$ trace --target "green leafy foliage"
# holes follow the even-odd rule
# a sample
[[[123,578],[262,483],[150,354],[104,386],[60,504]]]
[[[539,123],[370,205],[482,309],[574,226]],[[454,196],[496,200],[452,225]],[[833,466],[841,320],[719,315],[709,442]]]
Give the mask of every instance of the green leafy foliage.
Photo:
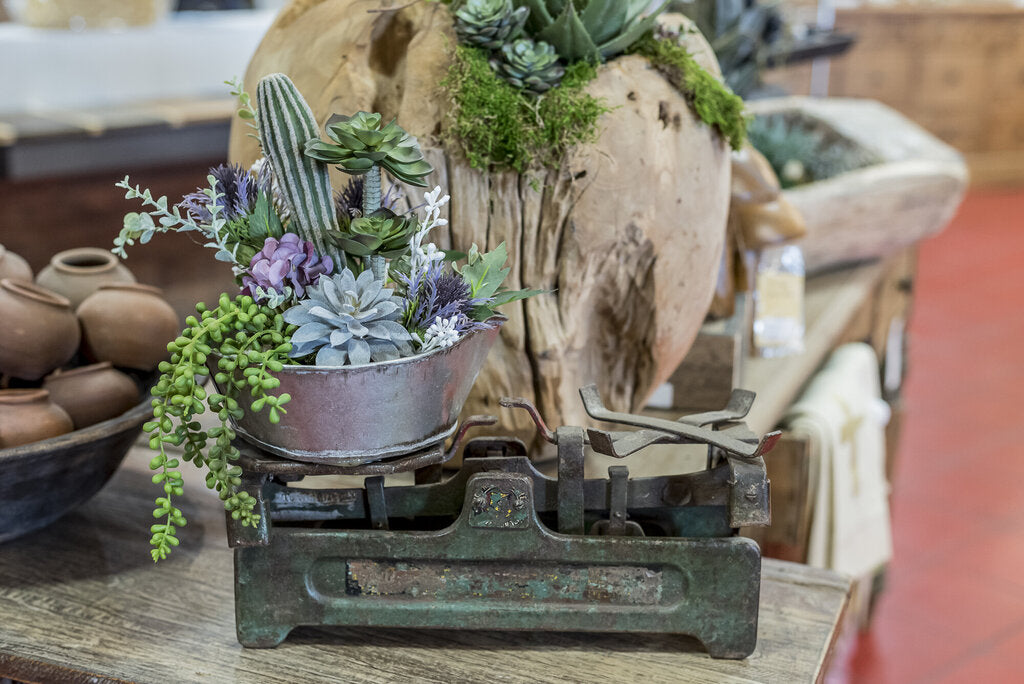
[[[460,267],[454,267],[469,287],[471,298],[489,300],[487,304],[474,307],[472,318],[478,321],[484,321],[497,314],[495,309],[499,306],[545,292],[542,290],[504,290],[500,287],[512,269],[506,265],[508,256],[506,244],[503,242],[491,252],[481,253],[474,242],[466,258],[466,263]]]
[[[744,111],[744,102],[696,62],[692,55],[673,37],[657,37],[652,33],[647,33],[631,50],[645,57],[681,92],[700,119],[717,130],[735,150],[740,149],[745,139],[748,121]]]
[[[455,48],[454,62],[442,84],[450,100],[444,135],[449,143],[459,149],[474,168],[511,168],[521,173],[531,168],[558,167],[568,151],[577,145],[595,140],[598,132],[598,118],[609,109],[583,89],[596,75],[596,66],[581,61],[566,68],[560,87],[551,89],[540,98],[535,98],[501,79],[489,66],[487,53],[475,48],[462,45]]]
[[[157,453],[150,462],[154,483],[162,486],[164,494],[157,499],[153,515],[160,521],[152,526],[151,553],[154,561],[164,559],[179,542],[176,533],[187,522],[172,498],[183,494],[180,460],[167,451],[169,446],[181,448],[183,459],[207,470],[206,485],[218,493],[230,515],[244,525],[255,526],[260,517],[254,513],[255,499],[239,489],[241,469],[231,463],[240,455],[231,442],[236,437],[230,421],[245,415],[239,399],[248,392],[251,411],[269,410],[269,422],[278,423],[290,396],[270,394],[281,382],[272,375],[289,363],[290,337],[295,328],[286,324],[281,314],[267,307],[258,305],[248,296],[231,297],[222,293],[216,308],[208,310],[202,303],[196,306],[199,317],[188,316],[185,330],[167,346],[172,357],[159,365],[161,376],[152,391],[153,419],[144,424],[144,431],[150,435],[149,446]],[[202,385],[210,374],[208,363],[211,358],[217,358],[216,383],[224,392],[208,392]],[[196,418],[208,408],[217,415],[220,425],[205,432]]]
[[[259,128],[257,121],[257,113],[251,102],[251,97],[245,90],[242,81],[236,77],[223,83],[231,87],[231,95],[235,97],[239,107],[236,111],[237,116],[258,133],[254,135],[259,140],[258,132]]]

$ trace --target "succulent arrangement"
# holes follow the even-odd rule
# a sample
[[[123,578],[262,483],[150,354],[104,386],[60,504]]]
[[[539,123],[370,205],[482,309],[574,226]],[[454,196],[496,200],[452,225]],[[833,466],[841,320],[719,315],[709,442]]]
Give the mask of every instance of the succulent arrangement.
[[[153,418],[144,428],[156,453],[150,464],[164,495],[157,498],[151,542],[153,560],[164,559],[179,542],[177,532],[187,521],[173,500],[182,494],[181,459],[206,469],[208,487],[217,491],[230,515],[245,525],[257,525],[253,499],[241,490],[233,423],[250,411],[265,411],[274,425],[286,415],[290,395],[276,392],[284,366],[302,364],[333,368],[384,362],[433,352],[452,345],[474,330],[495,325],[496,307],[537,293],[506,290],[501,286],[509,271],[505,246],[482,254],[474,244],[462,266],[454,265],[460,255],[446,253],[428,240],[431,230],[448,222],[440,216],[449,198],[439,187],[427,193],[419,215],[401,209],[396,185],[381,193],[383,171],[397,182],[424,188],[431,169],[415,140],[394,121],[385,124],[379,114],[365,112],[330,118],[325,129],[330,141],[322,140],[308,105],[288,77],[276,73],[259,81],[255,107],[236,84],[241,116],[253,123],[265,156],[250,169],[224,165],[211,170],[205,187],[173,204],[123,180],[116,185],[126,190],[126,198],[142,200],[143,211],[127,214],[112,251],[125,258],[127,247],[166,232],[195,232],[234,272],[241,292],[222,294],[214,308],[199,304],[180,335],[167,346],[171,357],[158,367],[162,375],[152,391]],[[354,178],[335,195],[327,172],[331,164]],[[208,410],[218,417],[220,425],[205,431],[196,417]],[[216,389],[203,387],[212,374]]]
[[[608,109],[583,89],[597,74],[596,66],[625,52],[646,56],[685,95],[699,117],[720,132],[735,148],[742,144],[745,125],[742,101],[703,69],[680,44],[677,36],[658,31],[657,18],[668,6],[670,0],[450,0],[458,43],[448,78],[442,83],[452,102],[447,117],[446,138],[460,147],[474,167],[510,167],[520,172],[535,166],[558,167],[569,148],[597,137],[597,119]]]
[[[804,122],[796,121],[784,114],[772,114],[753,118],[748,131],[750,143],[761,152],[772,166],[784,189],[832,177],[881,162],[876,156],[834,135],[828,135],[822,130]]]
[[[538,37],[551,43],[562,58],[568,61],[608,59],[624,52],[645,34],[653,30],[657,17],[668,6],[668,0],[664,0],[652,7],[653,3],[648,0],[516,0],[517,5],[530,7],[529,29]]]

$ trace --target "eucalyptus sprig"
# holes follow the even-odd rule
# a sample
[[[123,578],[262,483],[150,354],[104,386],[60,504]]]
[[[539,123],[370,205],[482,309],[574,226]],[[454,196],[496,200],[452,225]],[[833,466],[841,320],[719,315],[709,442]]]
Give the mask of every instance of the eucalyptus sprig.
[[[179,542],[175,532],[187,523],[181,511],[174,505],[172,497],[182,495],[183,485],[179,460],[167,452],[167,445],[181,447],[184,460],[207,470],[206,485],[218,493],[227,511],[243,525],[255,526],[260,518],[253,511],[256,502],[247,492],[239,491],[241,468],[232,464],[240,454],[232,442],[236,436],[229,421],[243,417],[244,410],[239,404],[245,390],[250,396],[249,409],[255,412],[268,408],[270,422],[277,423],[290,396],[269,394],[281,384],[273,374],[293,362],[288,356],[291,334],[295,327],[287,324],[279,312],[255,303],[252,297],[221,294],[217,308],[209,309],[202,303],[196,306],[199,317],[189,316],[182,334],[169,344],[170,360],[160,364],[161,377],[152,391],[153,419],[143,426],[150,435],[150,448],[158,452],[150,462],[150,469],[157,471],[152,481],[163,486],[164,495],[157,498],[153,516],[162,520],[151,527],[151,554],[155,562],[165,558]],[[208,360],[217,357],[216,383],[224,393],[208,392],[202,385],[211,373]],[[220,425],[205,432],[196,419],[208,408],[217,415]]]
[[[114,247],[111,251],[122,258],[128,258],[124,247],[134,245],[136,240],[141,244],[146,244],[158,233],[197,231],[210,241],[203,245],[216,249],[215,259],[229,263],[236,263],[236,254],[239,243],[229,244],[230,237],[218,200],[224,196],[217,188],[216,178],[212,175],[207,175],[209,186],[201,191],[210,199],[209,209],[211,216],[209,224],[197,222],[188,211],[183,212],[178,205],[169,205],[166,195],[155,199],[150,190],[131,185],[129,175],[114,185],[126,190],[125,199],[140,199],[144,207],[153,207],[150,211],[128,213],[124,217],[124,225],[118,236],[113,241]],[[244,268],[248,263],[239,265]]]
[[[235,97],[239,107],[236,111],[237,116],[245,122],[250,127],[258,131],[253,137],[260,141],[258,132],[259,128],[257,121],[258,114],[251,101],[251,96],[244,90],[244,85],[240,79],[236,77],[223,82],[231,88],[230,94]]]

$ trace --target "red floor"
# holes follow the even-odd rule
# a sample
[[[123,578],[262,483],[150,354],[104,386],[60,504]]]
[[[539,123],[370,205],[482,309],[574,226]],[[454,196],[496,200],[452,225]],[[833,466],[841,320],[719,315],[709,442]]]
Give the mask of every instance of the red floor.
[[[1020,416],[1024,408],[1024,191],[971,193],[949,229],[922,245],[910,342],[909,375],[904,390],[906,417],[893,487],[894,560],[870,630],[861,634],[838,656],[828,681],[880,684],[1024,682],[1024,419]]]

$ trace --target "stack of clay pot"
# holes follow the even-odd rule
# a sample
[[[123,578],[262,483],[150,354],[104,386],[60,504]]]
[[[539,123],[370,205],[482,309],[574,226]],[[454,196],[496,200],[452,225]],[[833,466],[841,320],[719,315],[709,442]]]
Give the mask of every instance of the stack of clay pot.
[[[133,274],[109,251],[96,248],[79,248],[59,252],[35,279],[25,260],[0,246],[0,339],[0,370],[5,388],[16,384],[19,389],[0,389],[0,449],[53,437],[116,417],[136,405],[140,399],[137,382],[114,366],[146,373],[154,370],[167,355],[167,343],[176,337],[179,328],[178,317],[157,288],[136,283]]]

